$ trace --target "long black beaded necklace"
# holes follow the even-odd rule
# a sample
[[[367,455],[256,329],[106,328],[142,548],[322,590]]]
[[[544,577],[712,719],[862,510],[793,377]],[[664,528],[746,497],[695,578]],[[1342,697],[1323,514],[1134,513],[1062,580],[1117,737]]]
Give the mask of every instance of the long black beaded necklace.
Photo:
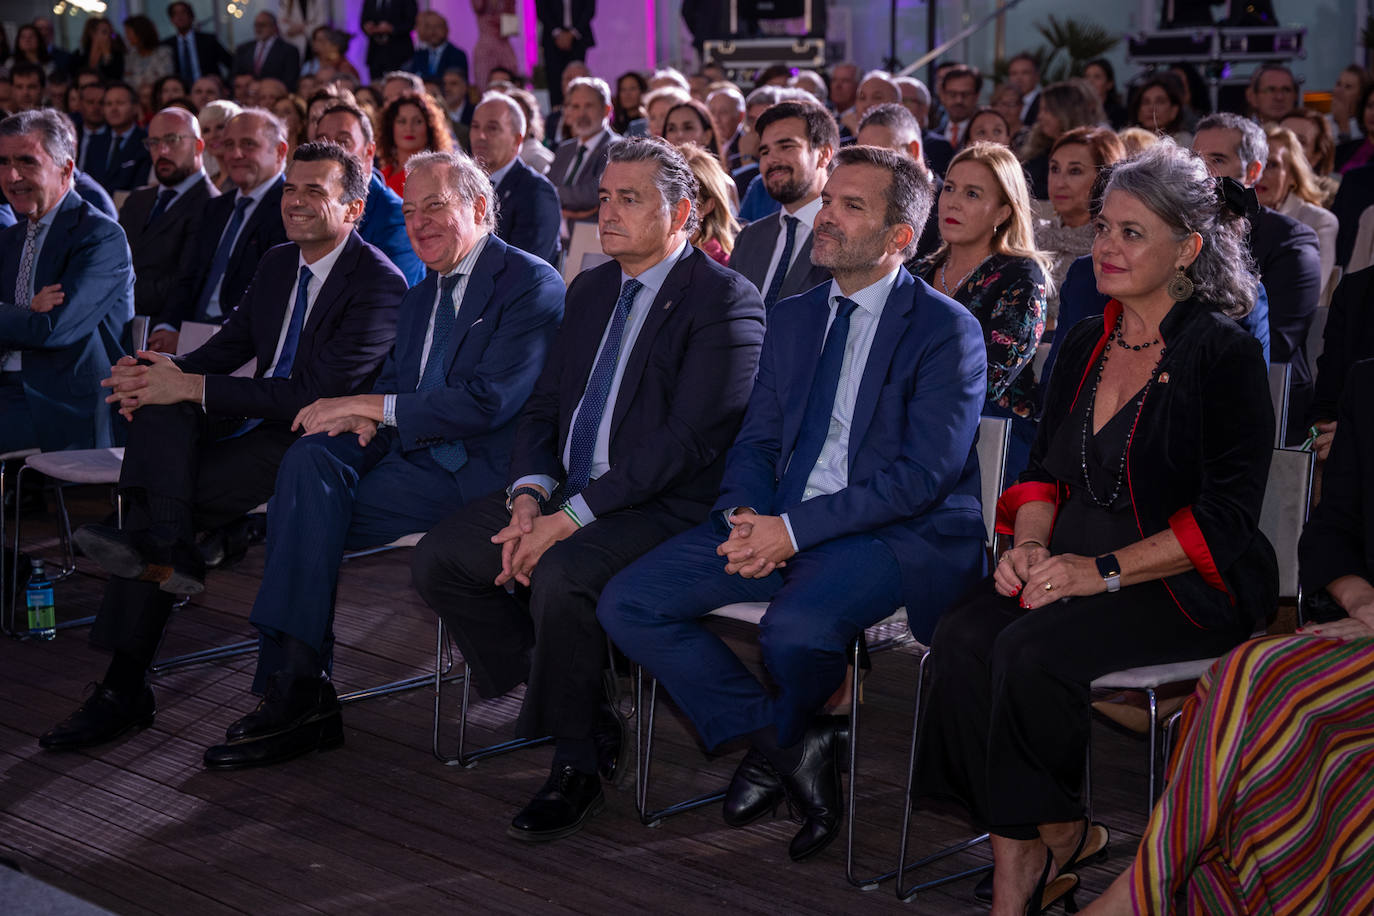
[[[1103,508],[1111,508],[1119,496],[1124,482],[1127,459],[1134,433],[1141,415],[1146,398],[1159,376],[1163,362],[1168,352],[1167,347],[1160,349],[1158,359],[1147,382],[1137,398],[1137,410],[1120,457],[1114,486],[1109,496],[1102,499],[1094,492],[1088,466],[1088,447],[1095,410],[1095,396],[1111,349],[1113,339],[1120,342],[1123,348],[1127,346],[1121,336],[1121,319],[1119,315],[1113,335],[1106,344],[1098,361],[1093,383],[1088,399],[1081,433],[1080,452],[1081,471],[1086,494],[1092,503]],[[1157,336],[1152,342],[1129,348],[1135,351],[1139,351],[1159,342]]]

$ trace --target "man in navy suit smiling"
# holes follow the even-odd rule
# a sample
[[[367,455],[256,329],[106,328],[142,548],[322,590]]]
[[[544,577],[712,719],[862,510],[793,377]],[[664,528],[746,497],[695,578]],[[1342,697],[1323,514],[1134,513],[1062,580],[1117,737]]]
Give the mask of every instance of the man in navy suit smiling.
[[[793,298],[772,313],[790,317],[770,324],[743,427],[727,459],[724,480],[709,521],[653,550],[610,582],[601,597],[597,615],[615,643],[659,679],[694,723],[709,748],[743,736],[751,744],[725,798],[725,820],[739,827],[774,809],[785,794],[805,818],[788,851],[797,862],[818,853],[836,834],[842,815],[834,724],[815,715],[845,676],[847,645],[866,628],[905,604],[915,636],[928,641],[937,617],[982,575],[984,536],[975,445],[987,360],[979,324],[966,309],[912,278],[901,265],[916,245],[931,202],[930,186],[916,162],[885,149],[852,146],[837,153],[815,222],[813,260],[832,271],[832,282]],[[770,602],[759,631],[764,661],[778,691],[771,694],[699,619],[715,608],[738,602]]]

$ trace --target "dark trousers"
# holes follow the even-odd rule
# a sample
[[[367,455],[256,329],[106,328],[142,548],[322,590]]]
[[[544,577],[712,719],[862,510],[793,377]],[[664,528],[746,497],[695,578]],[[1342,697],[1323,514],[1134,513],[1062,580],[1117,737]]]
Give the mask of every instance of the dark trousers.
[[[1207,631],[1190,624],[1159,581],[1123,588],[1120,592],[1072,599],[1027,612],[1014,599],[996,594],[990,580],[969,600],[944,616],[931,643],[930,687],[924,704],[914,795],[951,797],[967,805],[977,825],[997,835],[1018,839],[1035,839],[1038,824],[1072,821],[1083,816],[1081,790],[1089,731],[1090,683],[1098,676],[1128,668],[1222,655],[1250,635],[1248,625]]]
[[[382,545],[409,534],[425,531],[465,501],[455,473],[440,467],[426,448],[405,454],[395,447],[395,430],[384,430],[364,448],[353,434],[331,437],[322,433],[302,438],[288,449],[277,472],[275,492],[269,504],[266,561],[261,585],[249,620],[263,633],[254,690],[262,693],[271,674],[288,667],[279,636],[285,634],[314,649],[326,670],[332,663],[334,602],[343,551]]]
[[[552,39],[552,29],[544,26],[545,33],[548,37],[542,44],[550,102],[551,106],[560,106],[563,102],[563,96],[561,76],[565,67],[572,61],[584,61],[588,49],[582,41],[574,41],[570,49],[566,51],[559,48]],[[484,74],[475,74],[474,78],[486,79]]]
[[[730,739],[775,725],[780,746],[788,746],[798,741],[817,710],[841,683],[846,669],[848,646],[863,629],[891,614],[902,603],[900,570],[888,545],[869,535],[857,535],[826,542],[793,556],[783,569],[759,580],[725,573],[725,560],[714,552],[724,538],[716,526],[706,523],[658,547],[615,578],[603,593],[598,615],[615,644],[659,679],[696,727],[707,747],[713,748]],[[722,640],[704,626],[701,618],[715,608],[734,603],[770,601],[758,632],[765,665],[777,688],[776,696],[762,685]]]
[[[265,422],[240,438],[222,439],[243,421],[208,418],[199,406],[184,404],[143,406],[134,414],[118,485],[126,498],[125,529],[133,531],[156,528],[166,536],[190,541],[196,531],[227,524],[267,500],[271,494],[278,464],[296,436],[284,423]],[[128,655],[150,666],[155,655],[174,599],[153,583],[113,577],[108,581],[90,638],[92,646]]]
[[[419,544],[413,558],[414,582],[421,595],[440,616],[472,670],[477,689],[484,698],[502,695],[524,681],[528,685],[516,732],[523,737],[586,738],[592,734],[598,706],[605,696],[602,675],[607,663],[605,635],[596,621],[596,605],[602,590],[611,577],[648,550],[687,527],[687,523],[659,510],[634,508],[608,513],[548,549],[536,564],[529,589],[517,586],[514,595],[492,583],[501,571],[501,549],[490,537],[510,522],[503,491],[478,500],[438,524]]]

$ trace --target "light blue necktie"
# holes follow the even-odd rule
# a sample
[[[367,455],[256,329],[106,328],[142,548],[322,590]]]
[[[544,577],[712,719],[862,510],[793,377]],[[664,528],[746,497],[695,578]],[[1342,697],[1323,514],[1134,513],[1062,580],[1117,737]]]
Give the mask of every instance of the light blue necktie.
[[[441,280],[439,301],[436,308],[434,326],[428,360],[416,390],[420,392],[442,388],[447,384],[445,370],[448,346],[456,320],[458,304],[453,301],[453,293],[463,275],[455,274]],[[451,472],[455,472],[465,465],[468,457],[465,446],[460,439],[430,446],[430,453],[441,467]]]
[[[613,383],[625,329],[634,299],[643,286],[638,280],[628,279],[623,286],[615,307],[606,339],[588,381],[570,436],[569,458],[563,498],[569,499],[581,492],[589,482],[591,466],[598,432]]]

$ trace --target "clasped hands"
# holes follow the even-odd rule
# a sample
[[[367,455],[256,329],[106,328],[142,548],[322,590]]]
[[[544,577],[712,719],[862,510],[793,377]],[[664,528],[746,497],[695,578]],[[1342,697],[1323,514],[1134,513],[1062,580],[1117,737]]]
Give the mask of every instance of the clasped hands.
[[[543,516],[536,500],[528,494],[521,494],[512,503],[512,512],[509,524],[492,536],[491,541],[502,548],[502,570],[493,583],[498,586],[504,586],[513,580],[526,587],[530,586],[530,575],[544,553],[554,544],[574,533],[579,527],[563,510]]]
[[[203,376],[184,373],[169,355],[149,350],[139,350],[135,355],[122,357],[111,368],[111,376],[101,381],[101,386],[113,390],[105,399],[106,403],[117,404],[121,415],[127,420],[131,420],[135,411],[140,407],[152,404],[171,404],[187,401],[199,402],[203,394]]]
[[[1038,544],[1029,544],[1009,549],[1003,553],[994,572],[994,585],[999,594],[1009,597],[1018,597],[1022,608],[1033,609],[1045,606],[1064,598],[1092,595],[1106,591],[1106,584],[1098,570],[1094,558],[1071,554],[1051,555],[1048,549]]]
[[[376,435],[383,409],[384,395],[355,395],[351,396],[318,399],[300,410],[293,421],[291,429],[309,435],[324,432],[333,437],[348,433],[357,434],[360,446],[366,447]]]
[[[796,553],[784,522],[780,516],[762,516],[747,508],[735,509],[729,520],[733,526],[728,539],[717,546],[716,553],[728,560],[725,569],[728,574],[737,574],[744,578],[763,578],[786,565],[786,561]]]

